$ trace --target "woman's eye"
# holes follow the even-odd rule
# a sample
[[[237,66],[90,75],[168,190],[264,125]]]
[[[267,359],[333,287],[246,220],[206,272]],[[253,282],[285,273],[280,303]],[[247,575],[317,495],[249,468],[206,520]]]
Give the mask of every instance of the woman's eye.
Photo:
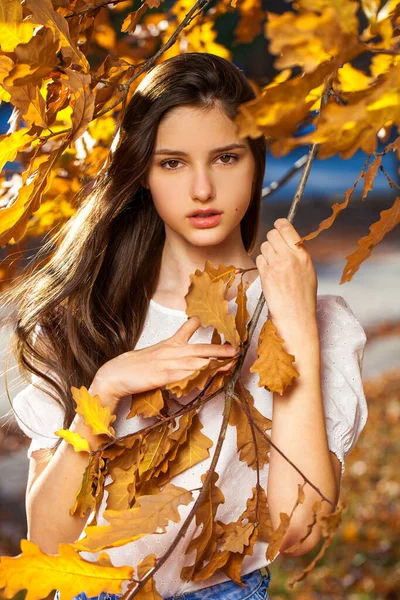
[[[160,164],[161,168],[162,167],[166,170],[178,170],[177,168],[173,166],[171,167],[167,167],[165,166],[170,164],[168,163],[180,163],[180,161],[176,159],[167,159],[169,160],[162,161]],[[233,164],[238,159],[237,155],[231,154],[224,154],[219,157],[220,159],[226,157],[235,159],[234,161],[230,162],[223,162],[223,164],[230,165],[228,164]]]

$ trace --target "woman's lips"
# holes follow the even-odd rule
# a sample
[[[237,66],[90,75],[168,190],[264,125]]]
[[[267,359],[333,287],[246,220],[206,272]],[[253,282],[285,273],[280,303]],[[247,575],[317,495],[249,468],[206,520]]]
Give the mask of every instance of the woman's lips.
[[[212,227],[218,224],[222,217],[222,213],[216,214],[209,216],[198,216],[188,217],[190,222],[197,228],[205,228]]]

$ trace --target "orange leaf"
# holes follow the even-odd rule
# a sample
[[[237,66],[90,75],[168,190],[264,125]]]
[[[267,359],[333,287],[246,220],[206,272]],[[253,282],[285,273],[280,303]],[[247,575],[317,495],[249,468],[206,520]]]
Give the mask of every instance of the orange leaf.
[[[185,312],[189,317],[194,316],[198,316],[203,327],[214,326],[219,333],[225,337],[225,341],[231,343],[233,347],[238,347],[240,343],[240,338],[235,326],[235,319],[233,314],[229,313],[229,309],[228,301],[224,299],[223,282],[221,278],[212,280],[210,276],[207,272],[197,272],[190,275],[191,282],[188,292],[185,297],[187,307]]]
[[[361,238],[358,242],[359,248],[351,254],[346,256],[347,262],[343,272],[340,284],[350,281],[361,265],[370,255],[372,251],[382,240],[387,233],[400,223],[400,197],[397,197],[391,208],[380,212],[380,219],[369,227],[370,234]]]
[[[263,386],[273,392],[277,392],[282,395],[287,386],[291,384],[293,377],[299,377],[298,371],[294,368],[293,364],[295,357],[284,350],[283,347],[284,340],[276,333],[276,328],[270,319],[266,319],[260,332],[259,341],[257,351],[258,358],[250,367],[250,372],[258,373],[260,378],[258,384],[259,387]]]

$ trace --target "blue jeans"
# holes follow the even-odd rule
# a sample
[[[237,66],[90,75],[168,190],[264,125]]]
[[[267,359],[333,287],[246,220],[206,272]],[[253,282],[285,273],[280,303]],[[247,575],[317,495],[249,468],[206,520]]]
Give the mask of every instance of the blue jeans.
[[[230,580],[198,590],[172,596],[165,597],[164,600],[269,600],[268,590],[271,579],[271,575],[267,566],[242,576],[242,580],[246,585],[242,587]],[[89,598],[82,592],[72,600],[118,600],[122,595],[110,594],[102,592],[100,596]],[[58,590],[55,595],[54,600],[60,600],[60,595]]]

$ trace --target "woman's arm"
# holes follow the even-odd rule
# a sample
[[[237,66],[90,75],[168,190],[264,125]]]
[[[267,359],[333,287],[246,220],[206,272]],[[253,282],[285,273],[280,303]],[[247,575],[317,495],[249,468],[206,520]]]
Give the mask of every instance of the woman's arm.
[[[29,483],[26,496],[26,505],[28,528],[27,538],[38,545],[45,554],[57,554],[59,543],[72,543],[78,539],[85,526],[89,516],[83,518],[77,515],[70,516],[69,509],[74,506],[76,494],[81,484],[83,475],[88,463],[88,452],[77,452],[64,439],[47,465],[43,469],[43,464],[38,462],[40,458],[40,451],[32,454],[30,471],[37,473],[36,477],[31,477]],[[82,416],[77,414],[74,419],[69,429],[87,439],[92,450],[96,448],[105,440],[100,436],[94,435],[91,430],[84,424]],[[113,412],[116,407],[115,399],[110,397],[109,401],[104,392],[93,383],[89,391],[93,395],[100,394],[103,406],[108,405]]]
[[[308,478],[328,499],[336,505],[340,489],[340,463],[334,454],[330,452],[327,439],[320,378],[320,348],[318,330],[315,318],[283,328],[283,324],[278,330],[279,335],[290,342],[285,345],[287,351],[296,357],[294,365],[301,377],[295,377],[292,385],[287,388],[282,396],[274,393],[271,440]],[[280,523],[280,512],[290,513],[295,503],[298,493],[298,484],[303,484],[303,479],[293,467],[271,446],[267,495],[272,523],[275,529]],[[297,506],[287,532],[282,540],[281,551],[295,543],[307,533],[307,525],[312,522],[312,505],[321,496],[307,484],[304,489],[305,501]],[[321,536],[320,526],[315,525],[311,534],[295,552],[287,555],[296,556],[309,552],[318,542]],[[329,514],[334,508],[326,502],[322,502],[322,514]]]
[[[317,321],[317,279],[315,269],[309,254],[303,245],[295,246],[301,238],[288,219],[277,219],[274,224],[275,228],[267,232],[267,240],[260,247],[261,253],[256,260],[270,318],[276,327],[278,335],[285,340],[284,349],[295,356],[295,367],[301,376],[295,377],[282,396],[274,393],[271,440],[335,506],[339,493],[340,481],[328,445],[322,395],[320,371],[321,364],[319,335]],[[271,446],[267,494],[272,523],[276,530],[280,522],[280,512],[290,514],[298,495],[298,484],[303,483],[303,477]],[[312,523],[312,505],[321,496],[307,484],[304,489],[305,501],[297,506],[281,545],[282,551],[297,542],[306,534],[308,524]],[[312,549],[321,537],[321,530],[315,526],[312,533],[293,556],[303,554]],[[322,510],[324,514],[332,512],[333,506],[323,501]]]

